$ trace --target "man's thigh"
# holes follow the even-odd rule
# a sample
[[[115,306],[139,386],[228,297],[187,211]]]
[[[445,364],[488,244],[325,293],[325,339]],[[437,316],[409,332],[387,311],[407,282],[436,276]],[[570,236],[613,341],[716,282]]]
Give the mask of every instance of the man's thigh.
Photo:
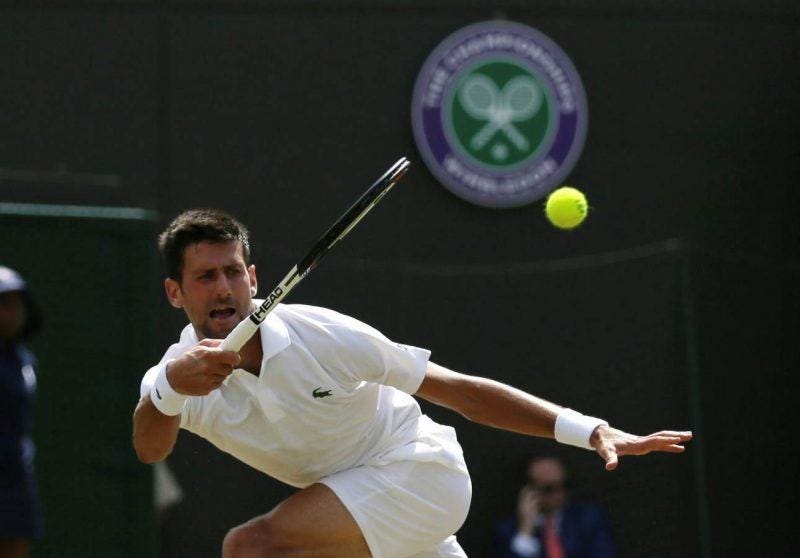
[[[229,532],[223,544],[223,558],[277,557],[284,556],[315,558],[338,557],[370,558],[370,553],[367,544],[357,524],[347,509],[331,489],[322,484],[314,484],[290,496],[267,514],[253,519]]]

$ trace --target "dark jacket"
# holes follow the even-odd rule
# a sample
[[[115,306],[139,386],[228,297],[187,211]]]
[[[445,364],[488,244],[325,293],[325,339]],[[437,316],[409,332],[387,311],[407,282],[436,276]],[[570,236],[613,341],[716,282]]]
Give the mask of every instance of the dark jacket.
[[[609,523],[606,516],[598,506],[591,503],[569,502],[563,511],[560,527],[560,535],[566,558],[616,558],[617,552],[613,540]],[[511,517],[497,523],[493,532],[492,558],[522,558],[511,549],[511,543],[517,531],[517,522],[516,517]],[[542,543],[541,552],[537,558],[547,558],[545,549]],[[539,529],[533,535],[541,541]]]
[[[20,344],[0,346],[0,538],[37,538],[41,532],[41,517],[33,468],[34,447],[30,437],[32,425],[32,401],[35,389],[35,361],[33,355]]]

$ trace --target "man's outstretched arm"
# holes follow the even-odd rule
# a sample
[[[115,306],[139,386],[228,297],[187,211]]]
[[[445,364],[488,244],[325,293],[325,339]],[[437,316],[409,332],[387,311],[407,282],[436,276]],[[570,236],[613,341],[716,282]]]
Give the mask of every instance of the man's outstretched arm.
[[[549,438],[556,437],[556,422],[560,415],[567,418],[561,421],[566,422],[572,412],[560,406],[494,380],[458,373],[431,362],[427,366],[425,378],[415,395],[433,403],[452,409],[471,421],[501,429],[534,436]],[[588,443],[605,460],[607,470],[614,470],[618,464],[618,457],[624,455],[641,455],[655,451],[679,453],[685,449],[681,444],[691,439],[691,432],[663,431],[646,436],[629,434],[601,423],[592,431]]]

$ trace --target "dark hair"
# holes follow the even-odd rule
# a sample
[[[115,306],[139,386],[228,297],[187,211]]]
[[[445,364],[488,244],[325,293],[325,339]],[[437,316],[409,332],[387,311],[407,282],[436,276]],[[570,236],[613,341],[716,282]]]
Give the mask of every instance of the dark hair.
[[[229,214],[219,209],[188,209],[176,217],[158,237],[158,247],[164,259],[168,276],[181,283],[182,277],[184,252],[187,247],[200,242],[225,243],[238,240],[242,245],[244,259],[246,264],[250,263],[249,235],[247,228]]]

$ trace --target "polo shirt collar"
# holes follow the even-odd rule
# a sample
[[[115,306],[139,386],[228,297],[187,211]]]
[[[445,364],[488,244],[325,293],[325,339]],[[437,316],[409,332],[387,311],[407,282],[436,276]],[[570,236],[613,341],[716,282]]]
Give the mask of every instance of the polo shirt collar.
[[[287,348],[291,343],[288,329],[284,322],[273,312],[266,317],[259,327],[258,333],[261,337],[262,350],[261,373],[256,377],[242,369],[235,369],[232,375],[227,377],[222,384],[227,385],[231,377],[239,375],[239,381],[243,381],[252,388],[256,385],[260,386],[258,390],[258,399],[268,420],[273,422],[281,418],[285,415],[275,403],[275,396],[270,389],[266,389],[265,382],[264,364],[275,355]]]
[[[269,384],[266,364],[268,360],[291,345],[288,329],[285,323],[274,312],[269,314],[259,326],[263,355],[260,373],[257,379],[248,374],[250,382],[256,381],[258,389],[254,392],[266,419],[270,422],[274,422],[283,418],[285,414],[278,396]]]
[[[284,322],[272,311],[261,324],[259,328],[262,342],[263,362],[267,361],[281,351],[287,348],[291,342],[288,330]]]

